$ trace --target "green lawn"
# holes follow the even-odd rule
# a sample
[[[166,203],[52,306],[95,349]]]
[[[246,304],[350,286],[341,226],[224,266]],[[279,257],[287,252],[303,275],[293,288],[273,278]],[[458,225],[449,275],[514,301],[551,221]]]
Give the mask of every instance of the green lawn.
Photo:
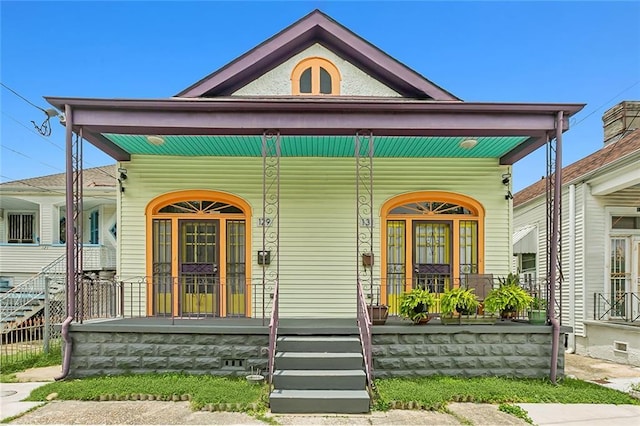
[[[376,381],[376,394],[374,400],[374,410],[385,410],[396,408],[419,408],[433,410],[445,410],[448,402],[470,402],[499,404],[555,402],[564,403],[640,404],[637,400],[624,393],[575,379],[565,379],[555,385],[544,379],[473,378],[431,377],[412,379],[388,379]],[[263,412],[267,406],[269,386],[248,384],[244,379],[176,374],[167,374],[130,375],[89,378],[50,383],[33,391],[28,400],[43,401],[49,394],[57,393],[60,400],[105,400],[148,399],[150,395],[155,399],[165,400],[189,398],[194,409],[210,408],[230,411],[234,410]]]
[[[148,399],[150,395],[155,399],[165,400],[184,399],[188,396],[194,409],[200,409],[209,404],[226,404],[223,409],[230,411],[235,410],[248,411],[253,410],[260,411],[261,407],[266,407],[266,399],[269,388],[265,385],[248,384],[245,379],[233,379],[222,377],[172,374],[166,374],[130,375],[87,378],[50,383],[33,391],[27,400],[34,401],[43,401],[50,393],[58,393],[57,399],[66,400],[103,400]]]
[[[404,407],[410,403],[414,406],[434,410],[441,410],[450,402],[467,402],[499,404],[504,403],[581,403],[626,404],[640,405],[640,401],[624,393],[595,384],[574,379],[565,379],[555,385],[544,379],[512,379],[491,377],[479,378],[429,377],[431,378],[401,379],[386,379],[376,381],[377,396],[374,408],[381,410]]]

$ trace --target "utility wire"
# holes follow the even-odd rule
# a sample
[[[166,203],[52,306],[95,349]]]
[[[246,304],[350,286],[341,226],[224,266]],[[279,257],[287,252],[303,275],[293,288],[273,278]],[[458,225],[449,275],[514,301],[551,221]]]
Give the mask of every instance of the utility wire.
[[[2,144],[2,148],[29,159],[36,161],[35,159],[21,152],[8,147]],[[48,167],[61,172],[65,172],[61,168],[39,161],[37,161],[41,164]]]
[[[595,109],[590,113],[584,117],[580,120],[572,124],[572,127],[575,127],[582,122],[597,112],[603,107],[609,104],[610,102],[614,100],[619,96],[636,86],[636,85],[640,84],[640,80],[638,80],[630,86],[620,92],[611,98]]]
[[[64,148],[57,144],[52,141],[38,132],[37,132],[25,125],[17,119],[13,117],[4,111],[1,111],[3,115],[7,116],[10,119],[14,121],[31,133],[32,133],[40,137],[58,149],[64,152]]]
[[[11,92],[18,97],[26,102],[30,105],[38,109],[46,114],[46,110],[33,103],[13,89],[1,82],[0,81],[0,85]]]
[[[32,133],[40,137],[58,149],[64,151],[63,147],[57,144],[41,134],[37,132],[25,125],[17,119],[10,115],[4,111],[1,111],[3,115],[7,116],[7,117],[15,122],[31,133]],[[112,175],[109,173],[101,169],[97,169],[102,173],[112,178],[117,180],[117,177]],[[19,154],[27,157],[26,154],[7,148]],[[97,166],[91,163],[87,162],[88,165],[95,167],[100,167],[102,166]]]

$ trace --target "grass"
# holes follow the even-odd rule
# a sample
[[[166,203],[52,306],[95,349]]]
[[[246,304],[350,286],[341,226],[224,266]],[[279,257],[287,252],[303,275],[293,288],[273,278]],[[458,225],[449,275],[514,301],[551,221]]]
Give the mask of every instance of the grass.
[[[55,346],[47,353],[42,352],[38,353],[25,354],[18,359],[12,359],[9,357],[2,357],[2,361],[0,369],[2,374],[2,381],[4,381],[5,376],[9,377],[10,374],[13,373],[36,367],[43,367],[55,365],[60,365],[62,362],[61,350],[59,346]]]
[[[545,379],[520,379],[489,377],[480,378],[430,377],[432,378],[400,379],[384,379],[376,381],[377,395],[374,407],[379,410],[402,407],[409,403],[422,408],[432,410],[444,410],[449,402],[466,402],[500,404],[527,403],[581,403],[626,404],[640,405],[640,401],[622,392],[579,380],[567,378],[555,385]]]
[[[508,404],[499,404],[498,410],[519,418],[525,421],[530,424],[533,424],[533,420],[528,415],[527,411],[516,405]]]
[[[256,385],[248,383],[243,379],[208,376],[204,375],[200,376],[171,373],[165,374],[155,374],[112,376],[89,378],[50,383],[34,390],[27,400],[34,401],[40,401],[45,400],[47,395],[56,392],[58,400],[99,400],[107,398],[116,400],[129,398],[133,395],[153,395],[155,399],[171,400],[175,396],[189,395],[193,409],[201,409],[209,404],[226,404],[224,410],[252,411],[259,412],[266,409],[266,403],[268,395],[268,387],[264,385]]]

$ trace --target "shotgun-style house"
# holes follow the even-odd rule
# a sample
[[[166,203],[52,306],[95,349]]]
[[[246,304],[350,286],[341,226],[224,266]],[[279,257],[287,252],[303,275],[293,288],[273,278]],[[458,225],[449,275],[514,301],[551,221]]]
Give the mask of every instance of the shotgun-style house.
[[[444,374],[467,375],[501,374],[539,376],[562,371],[562,351],[556,350],[560,326],[478,327],[463,339],[445,326],[369,326],[367,304],[384,304],[397,315],[397,300],[404,291],[419,286],[438,294],[471,276],[507,275],[511,267],[511,165],[550,140],[560,140],[569,120],[584,105],[465,102],[402,64],[319,11],[315,11],[173,97],[154,99],[89,99],[46,97],[64,116],[69,147],[87,141],[115,158],[124,177],[118,192],[118,302],[123,318],[91,324],[70,314],[63,326],[66,343],[64,374],[75,376],[133,371],[184,370],[217,374],[241,374],[258,367],[273,380],[272,410],[368,411],[368,396],[361,394],[373,377]],[[334,367],[356,382],[343,386],[325,378]],[[68,170],[68,191],[76,192],[72,178],[79,170]],[[73,271],[69,271],[70,292],[78,284]]]
[[[568,336],[567,349],[583,355],[640,366],[640,248],[640,101],[625,101],[606,111],[603,116],[604,132],[604,147],[588,156],[564,168],[562,184],[562,238],[561,261],[563,278],[561,296],[561,322],[574,330]],[[547,209],[545,199],[545,178],[514,195],[514,254],[517,258],[521,274],[529,281],[545,276],[546,262]]]

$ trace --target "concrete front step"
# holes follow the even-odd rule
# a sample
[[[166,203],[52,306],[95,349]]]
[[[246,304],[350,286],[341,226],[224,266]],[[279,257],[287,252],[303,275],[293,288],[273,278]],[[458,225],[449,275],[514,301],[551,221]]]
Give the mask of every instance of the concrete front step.
[[[275,368],[278,370],[351,370],[362,369],[363,365],[363,358],[361,353],[337,353],[291,352],[278,352],[275,356]]]
[[[366,388],[366,376],[363,370],[276,370],[273,377],[273,381],[275,389],[302,390],[362,390]]]
[[[272,413],[333,413],[350,414],[369,413],[370,398],[366,390],[284,390],[276,389],[270,395],[270,408]]]
[[[361,352],[361,344],[358,336],[282,336],[277,339],[277,348],[279,352],[332,352],[336,353],[343,352],[350,353]]]

